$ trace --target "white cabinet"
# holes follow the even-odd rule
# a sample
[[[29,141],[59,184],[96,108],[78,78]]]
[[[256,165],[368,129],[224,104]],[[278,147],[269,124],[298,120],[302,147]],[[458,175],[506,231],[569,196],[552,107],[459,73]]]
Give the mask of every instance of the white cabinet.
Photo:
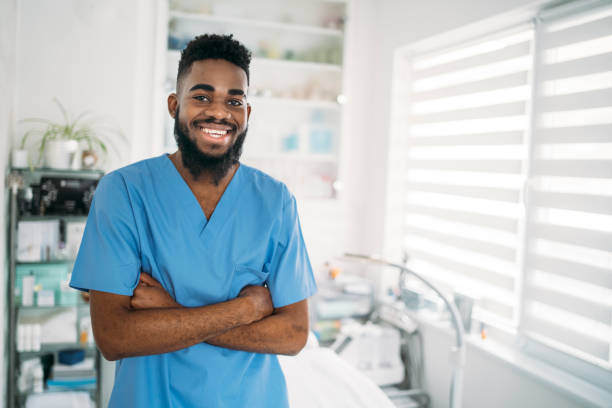
[[[225,0],[193,1],[177,0],[170,2],[167,16],[168,36],[166,55],[166,93],[174,90],[180,51],[193,36],[206,33],[231,34],[252,51],[251,78],[248,100],[253,108],[242,160],[245,164],[252,165],[285,182],[299,198],[336,198],[343,102],[344,68],[342,64],[345,46],[344,24],[346,17],[346,3],[339,1]],[[169,117],[165,129],[165,142],[167,151],[175,151],[175,142],[172,134],[173,122]]]

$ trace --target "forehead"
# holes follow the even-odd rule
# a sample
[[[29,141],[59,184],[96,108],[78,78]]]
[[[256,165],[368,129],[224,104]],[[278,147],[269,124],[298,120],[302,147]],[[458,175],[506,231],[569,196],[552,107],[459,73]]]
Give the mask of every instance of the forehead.
[[[182,81],[182,88],[187,91],[193,86],[197,84],[207,84],[213,86],[216,90],[239,89],[243,90],[246,95],[247,85],[247,79],[245,71],[241,68],[234,64],[222,59],[207,59],[193,62],[190,71],[184,77]]]

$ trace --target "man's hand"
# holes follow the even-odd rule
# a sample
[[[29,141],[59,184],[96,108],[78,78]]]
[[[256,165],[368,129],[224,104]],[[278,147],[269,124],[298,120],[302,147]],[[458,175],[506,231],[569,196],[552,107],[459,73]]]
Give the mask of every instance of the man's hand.
[[[175,308],[182,306],[173,299],[159,282],[146,273],[142,272],[140,276],[140,281],[133,294],[130,301],[130,306],[134,309]],[[241,291],[238,297],[248,298],[252,305],[253,321],[258,321],[272,314],[273,310],[273,306],[270,294],[267,288],[260,286],[246,286]]]
[[[260,320],[270,315],[274,310],[274,309],[269,290],[262,286],[253,286],[249,285],[244,287],[239,293],[238,297],[247,297],[253,302],[253,310],[256,316],[255,321]]]
[[[168,293],[158,281],[146,273],[142,272],[140,275],[140,280],[138,285],[134,291],[133,295],[130,300],[130,306],[134,309],[143,309],[166,308],[181,307]]]

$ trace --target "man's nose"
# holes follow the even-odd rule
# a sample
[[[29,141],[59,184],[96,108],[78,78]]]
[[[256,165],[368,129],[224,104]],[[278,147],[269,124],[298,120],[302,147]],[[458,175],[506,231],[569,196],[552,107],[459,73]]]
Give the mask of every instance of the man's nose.
[[[224,103],[212,103],[208,105],[206,111],[205,109],[205,114],[210,117],[214,117],[214,118],[219,120],[223,119],[227,119],[231,116]]]

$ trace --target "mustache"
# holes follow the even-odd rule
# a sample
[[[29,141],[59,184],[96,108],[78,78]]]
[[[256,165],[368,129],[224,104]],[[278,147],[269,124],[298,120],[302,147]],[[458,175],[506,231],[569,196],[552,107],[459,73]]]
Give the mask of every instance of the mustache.
[[[201,119],[193,121],[194,125],[198,125],[203,123],[206,124],[214,124],[226,126],[230,127],[234,132],[237,128],[237,126],[233,123],[231,123],[226,120],[218,120],[213,117],[208,117],[210,118]]]

